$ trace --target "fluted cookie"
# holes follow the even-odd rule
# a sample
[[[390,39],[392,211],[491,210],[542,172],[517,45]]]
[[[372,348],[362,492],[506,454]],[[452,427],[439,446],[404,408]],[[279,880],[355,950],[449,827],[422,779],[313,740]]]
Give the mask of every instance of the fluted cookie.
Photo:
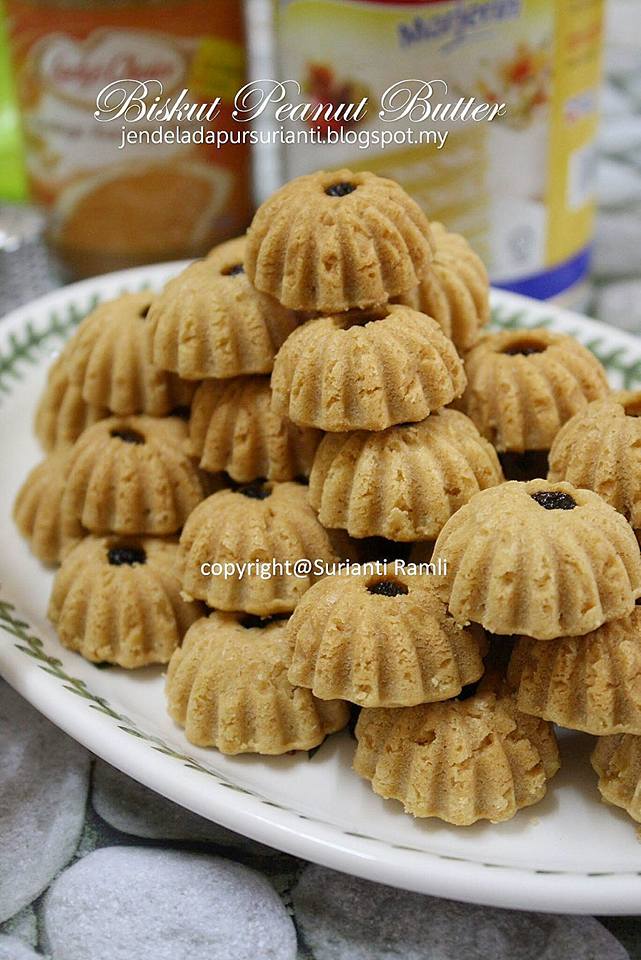
[[[36,435],[46,452],[73,444],[85,429],[110,415],[110,411],[105,407],[96,406],[87,402],[82,395],[81,386],[70,382],[68,368],[69,344],[55,360],[49,370],[46,385],[37,407],[34,425]]]
[[[605,371],[595,356],[585,347],[572,337],[541,328],[484,334],[465,357],[467,388],[458,406],[473,420],[481,433],[501,452],[518,452],[549,449],[563,424],[593,401],[605,397],[609,391]]]
[[[641,392],[617,392],[606,398],[592,403],[566,423],[557,436],[550,451],[548,477],[551,481],[566,480],[576,486],[591,489],[627,518],[635,529],[641,529]]]
[[[599,736],[625,732],[641,734],[641,608],[636,607],[630,615],[607,623],[584,636],[574,636],[542,641],[524,637],[520,638],[513,653],[509,671],[510,682],[518,689],[519,710],[551,721],[563,727],[580,730]]]
[[[591,764],[598,776],[598,788],[604,802],[623,808],[633,820],[641,823],[641,736],[632,734],[617,734],[598,738],[591,757]]]
[[[165,535],[178,531],[194,508],[203,499],[204,489],[198,469],[185,451],[188,435],[187,425],[179,418],[153,418],[145,416],[113,417],[100,421],[83,433],[70,450],[63,499],[63,509],[94,534],[107,533]]]
[[[32,552],[46,565],[57,565],[71,548],[87,534],[76,512],[69,510],[62,500],[68,472],[68,457],[65,449],[52,453],[32,469],[20,488],[15,501],[13,511],[14,520],[21,534],[28,540]]]
[[[588,633],[606,622],[630,614],[641,591],[641,558],[635,535],[625,519],[593,492],[574,488],[570,484],[535,480],[525,483],[514,481],[478,493],[447,522],[436,543],[435,555],[447,559],[448,573],[437,585],[457,622],[476,621],[495,634],[524,634],[541,640]]]
[[[313,428],[300,427],[271,410],[271,393],[269,377],[243,377],[226,380],[206,380],[199,386],[193,401],[189,426],[191,451],[200,461],[201,468],[211,472],[225,472],[234,480],[240,483],[250,482],[260,478],[279,481],[286,481],[309,475],[317,446],[322,434]]]
[[[480,820],[498,822],[510,819],[521,809],[540,801],[546,793],[547,783],[559,768],[558,750],[551,724],[518,711],[514,695],[491,689],[481,689],[470,698],[394,709],[362,709],[356,728],[357,747],[354,762],[356,772],[370,781],[375,792],[382,798],[400,800],[406,812],[416,817],[434,817],[456,825],[470,825]]]
[[[341,434],[326,434],[318,448],[310,478],[310,500],[324,526],[344,529],[355,538],[378,536],[397,541],[435,540],[448,519],[479,490],[501,483],[503,476],[497,456],[490,443],[481,437],[471,420],[457,410],[440,410],[419,423],[397,425],[378,432],[359,431]]]
[[[320,701],[308,690],[294,686],[286,679],[293,647],[283,619],[265,619],[239,614],[215,612],[193,624],[169,665],[166,689],[169,713],[176,722],[185,728],[186,737],[197,746],[214,746],[225,754],[255,753],[272,755],[313,748],[321,743],[327,735],[343,728],[350,717],[347,705],[339,701]]]
[[[483,631],[476,625],[465,628],[458,627],[436,594],[428,576],[388,575],[376,576],[346,574],[325,578],[313,586],[301,600],[290,620],[287,629],[295,645],[288,676],[292,683],[309,688],[320,699],[344,699],[365,707],[397,707],[442,700],[457,696],[465,686],[479,679],[483,672],[482,657],[486,649]]]
[[[56,576],[49,604],[48,615],[55,626],[62,644],[93,662],[107,662],[131,669],[153,664],[166,664],[188,628],[202,613],[201,605],[185,602],[180,595],[180,586],[176,570],[177,543],[151,538],[87,537],[68,554]]]
[[[212,608],[230,611],[243,611],[262,616],[292,611],[302,596],[322,575],[326,564],[335,564],[339,559],[338,547],[342,545],[347,549],[347,539],[331,535],[322,527],[308,501],[307,486],[295,483],[256,482],[242,486],[235,490],[223,490],[204,500],[188,518],[181,536],[182,582],[186,595],[203,600]]]
[[[154,296],[149,291],[137,293],[128,293],[97,306],[82,322],[66,349],[69,380],[81,389],[84,400],[93,406],[106,408],[118,415],[143,414],[163,416],[180,407],[189,405],[194,391],[194,385],[157,366],[152,362],[150,332],[148,315]]]
[[[297,329],[287,340],[277,355],[272,376],[272,402],[274,411],[298,424],[335,432],[355,430],[382,430],[396,423],[419,421],[462,394],[465,386],[463,365],[452,343],[434,320],[403,306],[390,305],[364,312],[352,312],[310,320]]]
[[[249,230],[245,261],[246,269],[256,288],[295,310],[331,313],[378,304],[415,287],[426,272],[432,259],[430,228],[423,211],[396,182],[369,173],[345,170],[322,171],[292,180],[260,205]]]
[[[404,296],[400,297],[399,301],[435,319],[460,352],[468,351],[477,340],[481,330],[487,323],[490,317],[489,282],[487,271],[483,263],[465,238],[459,234],[448,232],[440,222],[430,223],[433,246],[433,260],[417,287]]]
[[[154,364],[187,380],[230,378],[242,375],[271,373],[276,352],[298,323],[296,315],[272,298],[255,290],[245,273],[243,265],[244,237],[222,249],[217,248],[205,259],[192,264],[167,284],[150,308],[148,318]]]

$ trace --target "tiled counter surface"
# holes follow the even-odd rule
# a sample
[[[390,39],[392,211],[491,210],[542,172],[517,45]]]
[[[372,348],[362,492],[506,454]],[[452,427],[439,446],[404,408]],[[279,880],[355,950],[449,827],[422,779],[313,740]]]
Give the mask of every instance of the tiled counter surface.
[[[497,960],[641,960],[641,919],[546,917],[466,906],[394,891],[312,866],[241,838],[181,810],[98,761],[63,736],[0,682],[0,921],[0,960],[30,960],[46,954],[57,960],[283,960],[308,957],[317,960],[473,960],[490,955]],[[638,0],[613,0],[611,7],[599,183],[600,208],[595,251],[593,313],[604,320],[641,334],[641,53]]]

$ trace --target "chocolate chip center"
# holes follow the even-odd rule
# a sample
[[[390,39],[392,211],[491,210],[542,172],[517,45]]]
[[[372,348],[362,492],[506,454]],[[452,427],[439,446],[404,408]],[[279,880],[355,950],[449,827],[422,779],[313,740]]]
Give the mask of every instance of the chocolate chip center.
[[[541,491],[531,495],[532,499],[547,510],[570,510],[575,508],[577,504],[573,497],[568,494],[561,491]]]
[[[407,595],[409,591],[407,586],[397,581],[389,580],[380,580],[367,586],[367,589],[370,594],[392,598],[401,595]]]
[[[505,347],[501,352],[507,355],[517,355],[528,356],[544,352],[547,348],[546,344],[532,340],[520,340]]]
[[[356,190],[356,185],[349,182],[338,182],[326,188],[325,192],[328,196],[340,198],[345,196]]]
[[[229,267],[225,268],[221,271],[223,276],[236,276],[244,273],[244,267],[242,263],[237,263]]]
[[[129,444],[145,444],[145,438],[142,434],[135,430],[126,428],[121,429],[115,429],[111,431],[111,436]]]
[[[247,614],[238,622],[244,629],[263,629],[275,622],[288,619],[288,614],[275,614],[270,616],[262,617],[251,614]]]
[[[150,309],[151,304],[148,304],[142,308],[139,312],[139,317],[144,320],[147,316]]]
[[[116,546],[109,549],[107,554],[109,564],[115,566],[141,564],[146,563],[146,554],[144,549],[140,547],[126,546]]]
[[[260,500],[267,499],[271,494],[271,490],[260,482],[254,482],[239,486],[237,492],[248,498]]]

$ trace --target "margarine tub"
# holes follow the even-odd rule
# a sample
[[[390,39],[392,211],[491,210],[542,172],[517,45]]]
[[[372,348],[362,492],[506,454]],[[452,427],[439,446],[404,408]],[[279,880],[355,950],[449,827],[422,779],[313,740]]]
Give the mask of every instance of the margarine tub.
[[[594,213],[594,170],[603,29],[603,0],[445,0],[390,2],[383,0],[280,0],[278,27],[281,76],[286,95],[323,108],[290,123],[290,137],[283,152],[288,178],[323,167],[346,165],[396,178],[431,216],[467,236],[486,262],[494,284],[526,295],[579,305],[586,294]]]

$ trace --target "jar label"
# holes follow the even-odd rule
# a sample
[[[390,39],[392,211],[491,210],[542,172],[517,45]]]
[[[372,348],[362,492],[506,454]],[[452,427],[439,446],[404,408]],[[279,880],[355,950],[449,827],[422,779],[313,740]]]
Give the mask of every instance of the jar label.
[[[578,281],[586,273],[593,220],[594,149],[601,61],[603,0],[445,0],[393,2],[369,0],[281,0],[279,31],[282,77],[299,81],[304,99],[321,102],[355,101],[367,95],[371,106],[350,143],[298,144],[285,152],[289,177],[321,167],[347,165],[396,178],[415,198],[432,218],[467,236],[487,262],[494,283],[534,295],[554,296]],[[382,149],[368,134],[383,126],[377,107],[386,90],[399,81],[411,78],[417,81],[446,81],[449,99],[473,96],[486,103],[506,103],[506,112],[489,123],[472,123],[402,120],[398,141]],[[330,128],[324,139],[339,139]]]
[[[73,261],[87,260],[86,273],[134,262],[202,253],[218,240],[242,232],[249,217],[249,148],[242,144],[212,145],[193,137],[180,138],[180,125],[176,125],[176,136],[151,137],[160,125],[152,118],[129,124],[124,118],[105,123],[96,106],[110,85],[123,81],[146,88],[142,98],[148,107],[157,95],[163,102],[187,89],[196,105],[221,97],[219,115],[203,124],[208,129],[228,127],[235,92],[244,81],[245,65],[242,13],[236,0],[222,0],[214,6],[205,0],[187,0],[165,4],[97,5],[79,9],[31,4],[25,0],[9,0],[11,40],[25,139],[27,168],[34,197],[51,210],[51,238]]]

